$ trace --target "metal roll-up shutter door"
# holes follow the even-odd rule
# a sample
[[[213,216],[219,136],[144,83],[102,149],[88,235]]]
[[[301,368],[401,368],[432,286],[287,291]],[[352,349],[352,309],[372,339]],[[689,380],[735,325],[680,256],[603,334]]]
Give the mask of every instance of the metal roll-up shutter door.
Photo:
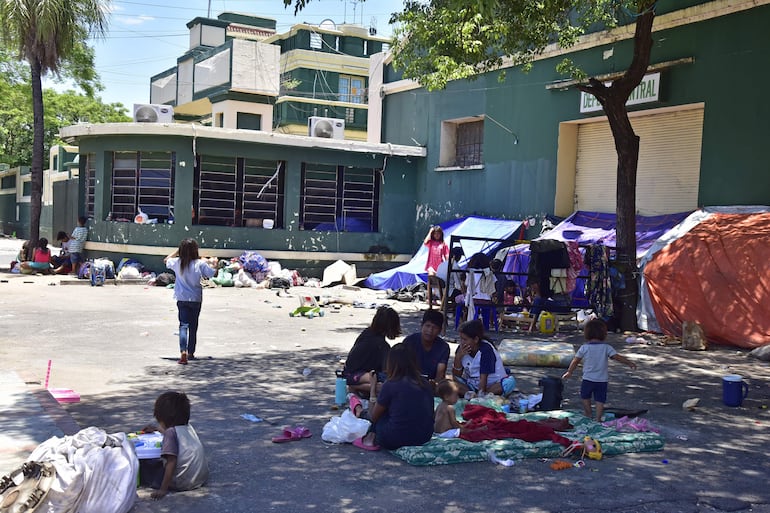
[[[635,132],[640,136],[640,151],[637,178],[637,211],[644,215],[653,215],[689,211],[697,209],[703,118],[703,108],[698,108],[630,118]],[[575,210],[610,212],[616,212],[616,187],[617,157],[608,121],[581,124],[578,130],[578,145],[576,167]]]

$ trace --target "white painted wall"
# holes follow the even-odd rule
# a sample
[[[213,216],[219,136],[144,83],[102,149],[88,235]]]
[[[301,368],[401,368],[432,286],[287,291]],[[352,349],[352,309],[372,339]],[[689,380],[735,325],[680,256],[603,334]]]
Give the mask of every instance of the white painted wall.
[[[201,29],[201,24],[195,24],[190,28],[190,32],[189,49],[192,49],[200,45]]]
[[[233,64],[231,90],[275,96],[279,95],[280,77],[280,46],[265,43],[237,39],[232,41],[233,55]]]
[[[367,142],[372,142],[377,143],[381,142],[383,98],[380,94],[384,80],[384,67],[385,53],[381,52],[376,54],[371,55],[369,59],[369,84],[367,126]]]
[[[175,101],[177,92],[177,73],[172,74],[158,79],[151,84],[150,99],[150,103],[155,104],[162,104]]]
[[[238,101],[232,100],[225,101],[212,104],[212,117],[215,123],[218,118],[219,113],[223,113],[223,126],[220,128],[228,128],[235,129],[237,126],[237,116],[238,112],[255,114],[261,115],[261,131],[272,132],[273,105]]]
[[[226,31],[225,27],[212,27],[214,26],[203,25],[201,28],[201,44],[205,46],[217,47],[225,43],[225,37]]]
[[[193,73],[194,67],[192,58],[178,63],[177,71],[178,77],[177,105],[181,105],[192,101],[193,97]]]
[[[220,85],[225,84],[230,81],[230,49],[226,49],[196,64],[195,63],[194,88],[195,93]]]

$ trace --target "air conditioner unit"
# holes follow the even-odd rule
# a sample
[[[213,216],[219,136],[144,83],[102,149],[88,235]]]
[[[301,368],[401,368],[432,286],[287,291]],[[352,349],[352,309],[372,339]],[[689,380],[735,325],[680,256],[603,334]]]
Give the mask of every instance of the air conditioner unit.
[[[344,139],[345,121],[341,119],[312,116],[308,118],[308,136],[313,137],[336,139]]]
[[[134,104],[133,109],[133,118],[134,122],[147,123],[173,123],[174,108],[168,105],[150,104]]]

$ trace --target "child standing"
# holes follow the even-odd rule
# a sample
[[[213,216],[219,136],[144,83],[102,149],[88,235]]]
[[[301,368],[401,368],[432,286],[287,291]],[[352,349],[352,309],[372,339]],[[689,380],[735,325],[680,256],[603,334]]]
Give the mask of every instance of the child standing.
[[[431,226],[429,231],[424,240],[424,245],[427,248],[428,252],[425,270],[428,274],[427,303],[432,308],[433,294],[433,286],[438,287],[439,295],[439,299],[443,294],[443,282],[441,277],[437,275],[437,270],[442,262],[446,261],[449,256],[449,249],[447,245],[444,241],[444,234],[441,226]]]
[[[88,228],[85,226],[87,221],[85,217],[81,216],[78,219],[78,226],[73,231],[69,241],[69,248],[70,260],[73,272],[76,276],[84,259],[82,253],[88,234]]]
[[[216,271],[211,265],[208,259],[200,259],[197,241],[190,239],[185,239],[180,242],[179,247],[164,259],[167,268],[173,270],[176,276],[174,291],[174,298],[177,302],[179,325],[179,345],[181,354],[179,364],[186,365],[189,359],[194,361],[197,342],[197,331],[202,302],[202,287],[200,283],[201,278],[212,278]]]
[[[442,380],[437,387],[437,394],[442,400],[435,412],[434,427],[434,432],[443,438],[457,438],[461,432],[462,424],[457,420],[456,413],[454,406],[459,399],[459,392],[456,383],[450,380]]]
[[[601,422],[607,395],[608,381],[608,359],[612,359],[620,362],[632,369],[637,369],[636,364],[625,357],[617,353],[613,347],[604,342],[607,335],[607,326],[601,319],[592,319],[587,322],[584,328],[584,337],[587,341],[578,350],[567,371],[563,374],[562,379],[568,379],[577,366],[583,361],[583,378],[580,391],[585,417],[592,418],[591,396],[596,403],[596,419]]]
[[[165,392],[156,399],[153,414],[159,424],[159,429],[163,434],[161,450],[161,462],[154,460],[140,460],[142,483],[158,489],[151,494],[152,499],[161,499],[171,490],[181,491],[194,489],[203,485],[208,479],[208,466],[203,447],[193,427],[189,424],[190,410],[190,402],[186,394],[178,392]]]

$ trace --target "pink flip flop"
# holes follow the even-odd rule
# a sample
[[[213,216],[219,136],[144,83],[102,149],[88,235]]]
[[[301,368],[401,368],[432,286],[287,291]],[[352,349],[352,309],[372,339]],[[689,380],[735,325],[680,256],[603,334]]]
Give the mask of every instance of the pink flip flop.
[[[363,437],[355,439],[352,443],[353,445],[361,449],[369,451],[378,451],[380,450],[380,446],[376,445],[377,444],[369,445],[364,443],[363,438]]]
[[[312,436],[312,434],[309,429],[303,426],[298,426],[294,427],[284,427],[282,434],[276,437],[272,438],[272,443],[282,443],[299,440],[303,438],[308,438]]]
[[[305,438],[309,438],[313,435],[312,434],[309,429],[303,426],[298,425],[292,430],[297,439]]]
[[[349,400],[349,406],[351,413],[356,414],[355,409],[359,406],[363,407],[361,400],[354,394],[352,394]]]

